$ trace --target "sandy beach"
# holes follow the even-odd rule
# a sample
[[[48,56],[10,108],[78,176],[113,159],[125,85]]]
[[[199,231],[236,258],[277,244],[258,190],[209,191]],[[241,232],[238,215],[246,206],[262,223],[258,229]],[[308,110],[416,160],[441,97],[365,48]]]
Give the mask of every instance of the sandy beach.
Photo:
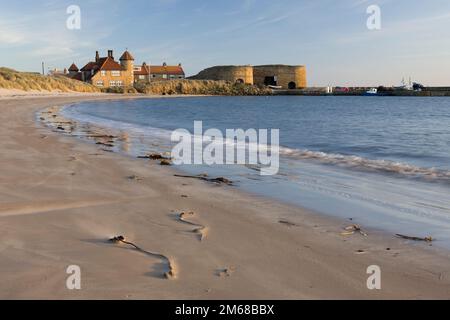
[[[174,168],[161,166],[156,162],[132,158],[105,151],[99,146],[56,133],[36,122],[36,112],[45,108],[90,99],[118,99],[118,96],[57,96],[0,98],[1,173],[0,180],[0,298],[5,299],[336,299],[409,299],[450,298],[450,256],[448,252],[422,243],[411,243],[376,230],[367,230],[367,238],[357,233],[350,236],[341,235],[344,228],[353,222],[330,218],[302,209],[243,193],[233,188],[174,176]],[[81,290],[68,290],[66,286],[66,268],[77,264],[81,269]],[[381,290],[368,290],[366,268],[374,264],[381,268]],[[149,253],[136,250],[130,246],[108,242],[109,238],[121,235]],[[173,276],[168,279],[163,275],[169,271],[169,262],[173,269]],[[179,219],[180,212],[186,212],[185,221]],[[134,175],[142,179],[128,179]]]

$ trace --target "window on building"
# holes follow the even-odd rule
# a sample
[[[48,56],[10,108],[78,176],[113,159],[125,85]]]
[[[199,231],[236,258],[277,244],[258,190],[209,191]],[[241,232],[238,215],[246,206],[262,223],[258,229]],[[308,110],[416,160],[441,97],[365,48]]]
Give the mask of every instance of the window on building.
[[[106,70],[101,70],[101,76],[106,76]]]
[[[111,88],[112,87],[119,87],[123,86],[123,81],[117,80],[119,81],[112,80],[109,83]]]
[[[111,70],[111,75],[114,76],[120,76],[121,75],[121,71],[113,70],[112,72]]]
[[[170,75],[170,78],[173,79],[175,78],[175,75]]]
[[[154,78],[156,78],[156,75],[154,74],[151,76]]]
[[[167,74],[163,74],[162,78],[165,79],[167,79]]]
[[[97,81],[96,82],[96,86],[103,87],[104,85],[104,84],[103,80],[99,80]]]
[[[146,79],[145,78],[145,76],[143,75],[139,75],[139,79],[142,80]]]

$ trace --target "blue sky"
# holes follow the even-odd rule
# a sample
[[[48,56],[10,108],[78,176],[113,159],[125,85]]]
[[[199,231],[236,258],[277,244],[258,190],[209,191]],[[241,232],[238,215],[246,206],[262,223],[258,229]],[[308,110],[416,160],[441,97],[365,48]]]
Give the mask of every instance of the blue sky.
[[[22,70],[39,71],[42,60],[49,67],[63,68],[75,61],[80,68],[87,60],[92,60],[97,49],[104,54],[107,49],[114,49],[116,57],[128,47],[139,63],[143,61],[154,64],[165,62],[172,64],[182,63],[187,74],[194,74],[206,67],[215,65],[238,64],[264,64],[277,63],[306,65],[309,86],[340,85],[398,85],[403,77],[410,77],[426,85],[450,85],[450,0],[411,1],[405,0],[229,0],[225,1],[201,0],[96,0],[46,1],[24,0],[8,1],[0,0],[0,65]],[[382,29],[377,31],[369,31],[366,26],[367,15],[366,10],[371,3],[381,6]],[[66,29],[67,7],[74,4],[81,7],[81,30]]]

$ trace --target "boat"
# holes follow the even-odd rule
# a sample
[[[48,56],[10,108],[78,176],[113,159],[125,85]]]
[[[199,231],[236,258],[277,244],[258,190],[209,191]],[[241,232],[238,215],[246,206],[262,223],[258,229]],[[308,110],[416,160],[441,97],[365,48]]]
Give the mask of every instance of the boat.
[[[378,91],[377,88],[372,88],[368,90],[364,93],[364,96],[376,96],[378,95]]]
[[[406,82],[404,78],[403,78],[400,86],[395,86],[394,89],[397,90],[406,90],[411,91],[413,90],[413,86],[411,82],[411,78],[409,78],[409,82],[407,84]]]

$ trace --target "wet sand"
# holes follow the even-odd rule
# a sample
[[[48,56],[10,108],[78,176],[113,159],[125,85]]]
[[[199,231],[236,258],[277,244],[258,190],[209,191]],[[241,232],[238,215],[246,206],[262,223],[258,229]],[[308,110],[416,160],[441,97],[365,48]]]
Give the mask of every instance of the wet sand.
[[[330,218],[298,208],[242,193],[232,187],[213,184],[174,176],[174,168],[161,166],[155,161],[135,159],[102,150],[102,146],[81,142],[75,138],[61,135],[35,123],[35,113],[43,108],[90,99],[111,99],[111,96],[76,96],[19,97],[0,100],[0,149],[0,282],[0,298],[7,299],[323,299],[389,299],[394,298],[407,299],[450,298],[450,256],[448,252],[429,247],[424,243],[405,241],[376,230],[364,230],[369,234],[342,235],[343,229],[353,222]],[[66,285],[68,265],[78,265],[81,269],[81,290],[68,290]],[[381,267],[381,290],[368,290],[366,269],[370,264]],[[120,234],[142,250],[121,242],[113,243],[107,240]]]

